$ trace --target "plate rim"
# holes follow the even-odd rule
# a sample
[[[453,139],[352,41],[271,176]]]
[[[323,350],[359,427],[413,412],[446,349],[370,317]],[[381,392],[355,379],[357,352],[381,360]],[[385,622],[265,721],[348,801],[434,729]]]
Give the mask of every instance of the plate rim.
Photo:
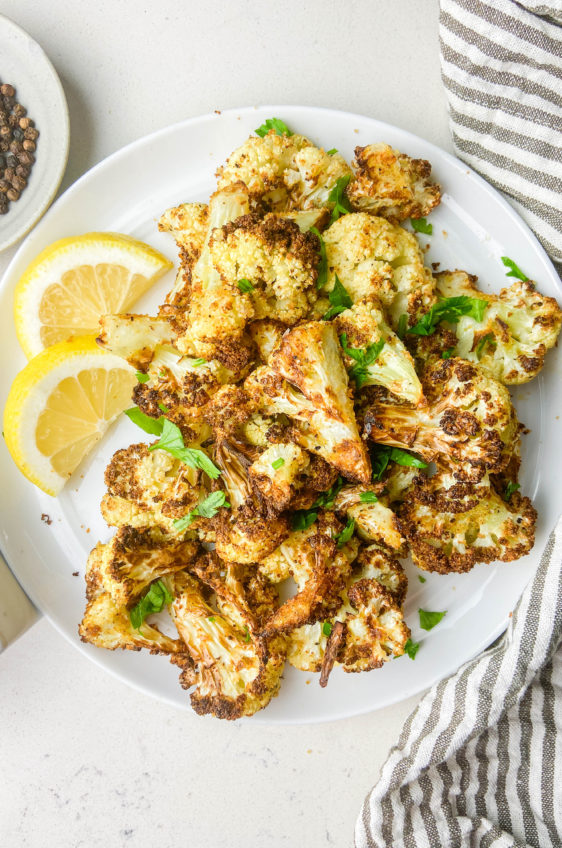
[[[224,116],[245,116],[266,110],[276,114],[288,110],[309,114],[336,115],[349,119],[355,118],[374,122],[382,129],[398,130],[406,140],[421,141],[428,148],[429,152],[436,151],[439,158],[444,158],[457,170],[471,174],[485,192],[501,205],[512,223],[523,230],[548,267],[557,289],[562,296],[562,283],[550,258],[529,226],[502,194],[468,165],[454,155],[416,134],[371,116],[325,107],[294,105],[271,105],[266,104],[222,110],[220,115],[208,113],[187,118],[166,126],[133,140],[92,166],[64,191],[44,216],[44,221],[56,213],[61,202],[79,191],[82,185],[110,162],[116,162],[136,147],[187,127],[217,120]],[[459,665],[453,660],[426,680],[422,688],[415,682],[411,688],[406,684],[402,686],[398,698],[392,694],[392,688],[388,692],[388,697],[380,699],[375,706],[367,705],[351,712],[340,711],[326,715],[298,718],[286,717],[268,718],[267,710],[261,711],[258,718],[252,717],[255,722],[273,726],[314,724],[339,720],[367,714],[400,702],[416,694],[422,694],[438,682],[454,673],[493,643],[506,630],[506,621],[500,621],[479,638],[472,652]],[[119,670],[104,663],[91,647],[80,642],[48,612],[41,610],[47,619],[64,638],[91,661],[122,683],[181,711],[190,710],[188,700],[182,707],[164,693],[158,692],[135,680],[123,677]],[[0,292],[8,287],[14,268],[19,262],[20,254],[25,250],[28,239],[24,239],[8,265],[0,281]],[[16,568],[5,553],[6,559],[15,577],[33,602],[40,609],[33,588],[18,576]],[[520,597],[534,572],[531,572],[521,590]]]

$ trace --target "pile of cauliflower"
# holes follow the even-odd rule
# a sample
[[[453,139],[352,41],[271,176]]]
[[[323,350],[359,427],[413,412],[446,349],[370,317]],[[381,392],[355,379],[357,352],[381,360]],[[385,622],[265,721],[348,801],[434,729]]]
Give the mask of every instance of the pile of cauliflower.
[[[326,152],[273,118],[233,153],[217,174],[219,185],[207,204],[189,202],[164,212],[158,226],[176,239],[181,259],[176,281],[157,315],[109,315],[102,318],[99,345],[125,358],[138,372],[130,418],[157,439],[118,450],[106,470],[102,515],[116,531],[110,542],[94,547],[87,564],[87,608],[79,630],[83,640],[107,649],[123,648],[165,654],[178,667],[196,712],[230,720],[257,712],[278,693],[285,662],[319,676],[324,687],[334,665],[348,672],[369,671],[404,653],[410,634],[402,610],[408,582],[400,560],[409,554],[418,568],[439,573],[465,572],[479,562],[510,561],[527,554],[533,544],[536,513],[530,501],[518,492],[521,429],[507,387],[529,381],[540,371],[546,351],[555,344],[562,318],[558,304],[519,279],[496,295],[484,294],[464,270],[431,273],[417,239],[402,223],[423,218],[440,202],[440,187],[430,181],[431,166],[379,143],[356,149],[351,167],[336,150]],[[177,632],[169,636],[153,615],[168,610]]]

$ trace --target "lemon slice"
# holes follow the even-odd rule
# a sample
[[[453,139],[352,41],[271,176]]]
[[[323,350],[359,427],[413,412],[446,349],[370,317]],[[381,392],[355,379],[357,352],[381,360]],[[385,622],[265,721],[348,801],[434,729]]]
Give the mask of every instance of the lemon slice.
[[[120,234],[92,232],[81,236],[62,239],[45,248],[28,267],[18,282],[15,291],[15,322],[18,339],[29,359],[48,346],[78,335],[97,334],[100,315],[127,312],[135,301],[153,285],[173,265],[163,255],[144,243]]]
[[[4,435],[7,446],[17,466],[24,475],[45,492],[52,495],[57,495],[81,461],[101,438],[113,420],[129,405],[136,379],[134,370],[119,357],[99,348],[93,336],[84,336],[52,346],[34,357],[17,376],[12,385],[4,412]]]

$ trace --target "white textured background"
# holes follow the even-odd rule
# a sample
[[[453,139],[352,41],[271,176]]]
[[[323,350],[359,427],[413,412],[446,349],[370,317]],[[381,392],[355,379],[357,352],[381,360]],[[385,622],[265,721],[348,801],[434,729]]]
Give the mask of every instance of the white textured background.
[[[332,724],[279,728],[215,722],[177,711],[133,692],[85,660],[43,619],[0,656],[0,847],[5,848],[147,848],[219,848],[352,846],[354,822],[361,803],[417,698],[367,716]],[[71,122],[70,158],[63,189],[99,160],[131,140],[186,117],[235,106],[280,103],[324,106],[367,114],[412,131],[451,151],[444,100],[439,74],[437,0],[283,0],[229,0],[206,2],[190,0],[88,0],[0,0],[0,10],[41,43],[58,71],[68,99]],[[0,255],[1,274],[15,251]],[[159,168],[157,161],[146,161],[147,171]]]

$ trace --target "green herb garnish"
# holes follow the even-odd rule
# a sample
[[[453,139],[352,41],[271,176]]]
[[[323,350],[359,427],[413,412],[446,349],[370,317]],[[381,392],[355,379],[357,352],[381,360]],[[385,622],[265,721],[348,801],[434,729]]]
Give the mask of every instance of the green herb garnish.
[[[150,378],[151,377],[147,374],[138,370],[134,373],[136,374],[136,378],[139,383],[146,383]]]
[[[333,628],[332,624],[328,621],[324,621],[322,627],[322,631],[323,635],[329,637],[331,633]]]
[[[304,510],[295,510],[291,516],[291,525],[293,530],[304,530],[311,526],[316,521],[318,516],[318,512],[312,509]]]
[[[353,302],[350,296],[336,274],[335,277],[334,287],[328,294],[328,296],[331,306],[322,317],[325,320],[329,320],[352,306]]]
[[[331,155],[330,156],[338,152],[338,149],[334,148],[331,149],[327,151],[327,155]]]
[[[199,449],[185,447],[183,436],[180,429],[174,424],[166,418],[162,418],[163,423],[162,432],[159,441],[149,446],[148,450],[152,451],[156,449],[164,450],[191,467],[200,469],[204,472],[212,479],[217,479],[221,473],[220,471],[203,451]]]
[[[159,409],[164,413],[168,413],[169,412],[169,408],[163,404],[159,402],[158,405]]]
[[[520,484],[509,481],[504,491],[503,498],[505,501],[509,501],[514,493],[515,492],[520,489]]]
[[[418,579],[421,584],[422,582],[422,584],[426,582],[426,578],[421,575],[418,575]]]
[[[292,136],[293,134],[282,120],[274,117],[275,118],[268,119],[258,128],[255,131],[257,135],[263,138],[272,128],[278,136]]]
[[[320,494],[312,506],[312,509],[319,508],[332,509],[334,505],[336,498],[344,484],[343,478],[339,475],[336,481],[326,492]]]
[[[254,290],[253,284],[246,278],[243,278],[237,281],[237,285],[239,289],[243,293],[248,293]]]
[[[224,491],[215,491],[208,495],[201,503],[182,518],[174,520],[173,526],[176,531],[184,531],[198,517],[213,518],[221,507],[229,508],[230,504],[227,500]]]
[[[496,346],[495,337],[493,333],[488,333],[479,340],[475,349],[476,355],[479,361],[483,354],[485,346],[489,344],[494,347]]]
[[[442,359],[448,359],[452,357],[455,351],[455,348],[450,348],[442,351],[441,356]]]
[[[409,656],[411,660],[415,660],[416,655],[420,646],[420,642],[416,643],[409,638],[406,643],[404,647],[404,652]]]
[[[443,618],[446,614],[446,611],[440,612],[433,612],[424,610],[420,608],[418,611],[419,613],[420,627],[423,629],[428,631],[434,628]]]
[[[432,224],[427,222],[426,218],[421,217],[417,219],[413,218],[410,219],[410,222],[414,230],[423,234],[432,235],[433,231],[433,227]]]
[[[360,503],[377,503],[378,499],[377,495],[371,491],[369,491],[360,493]]]
[[[319,241],[319,245],[320,259],[318,267],[318,274],[316,286],[318,290],[324,287],[328,278],[328,265],[326,249],[324,239],[316,227],[311,227],[309,231],[316,235]]]
[[[397,332],[398,337],[402,340],[404,339],[407,329],[408,323],[408,314],[402,314],[399,319],[398,325]]]
[[[506,274],[506,276],[515,278],[520,280],[524,282],[529,279],[521,270],[516,264],[515,262],[506,256],[502,256],[501,260],[504,265],[505,266],[510,269]]]
[[[296,510],[291,517],[292,529],[299,530],[305,530],[317,520],[319,508],[329,509],[333,508],[336,498],[344,484],[342,477],[338,476],[337,480],[329,490],[320,494],[316,500],[309,509],[303,510]]]
[[[373,453],[371,459],[373,471],[373,481],[380,481],[390,461],[392,461],[401,466],[423,468],[427,468],[428,464],[414,454],[399,448],[382,445],[376,445]]]
[[[145,433],[161,436],[163,429],[164,417],[159,417],[158,419],[148,416],[137,407],[133,407],[125,411],[125,413],[131,421],[142,429]]]
[[[162,580],[157,580],[152,584],[143,598],[129,611],[129,615],[132,626],[136,629],[139,629],[144,621],[149,615],[161,612],[164,606],[172,603],[173,597]]]
[[[345,527],[335,538],[338,548],[343,547],[351,538],[353,534],[355,525],[355,521],[353,518],[349,518]]]
[[[281,457],[278,458],[271,463],[273,470],[277,470],[284,466],[285,462],[285,459]]]
[[[467,315],[481,323],[488,302],[479,298],[473,298],[464,295],[460,296],[442,299],[430,309],[416,325],[408,329],[406,333],[427,336],[433,334],[440,322],[445,321],[453,324],[458,322],[461,317]]]
[[[247,625],[245,625],[244,628],[244,640],[246,643],[250,642],[251,637],[249,629]]]
[[[328,202],[334,204],[331,215],[332,222],[335,222],[340,216],[351,212],[349,201],[345,194],[345,190],[351,179],[351,174],[337,179],[335,184],[328,196]]]
[[[203,358],[197,358],[191,361],[191,366],[194,367],[198,367],[202,365],[207,363],[207,360]]]
[[[347,348],[347,334],[343,333],[340,337],[340,343],[345,353],[357,363],[349,370],[349,376],[355,381],[357,388],[361,388],[368,379],[368,369],[370,365],[374,363],[380,354],[385,344],[384,338],[368,346],[364,349]]]

